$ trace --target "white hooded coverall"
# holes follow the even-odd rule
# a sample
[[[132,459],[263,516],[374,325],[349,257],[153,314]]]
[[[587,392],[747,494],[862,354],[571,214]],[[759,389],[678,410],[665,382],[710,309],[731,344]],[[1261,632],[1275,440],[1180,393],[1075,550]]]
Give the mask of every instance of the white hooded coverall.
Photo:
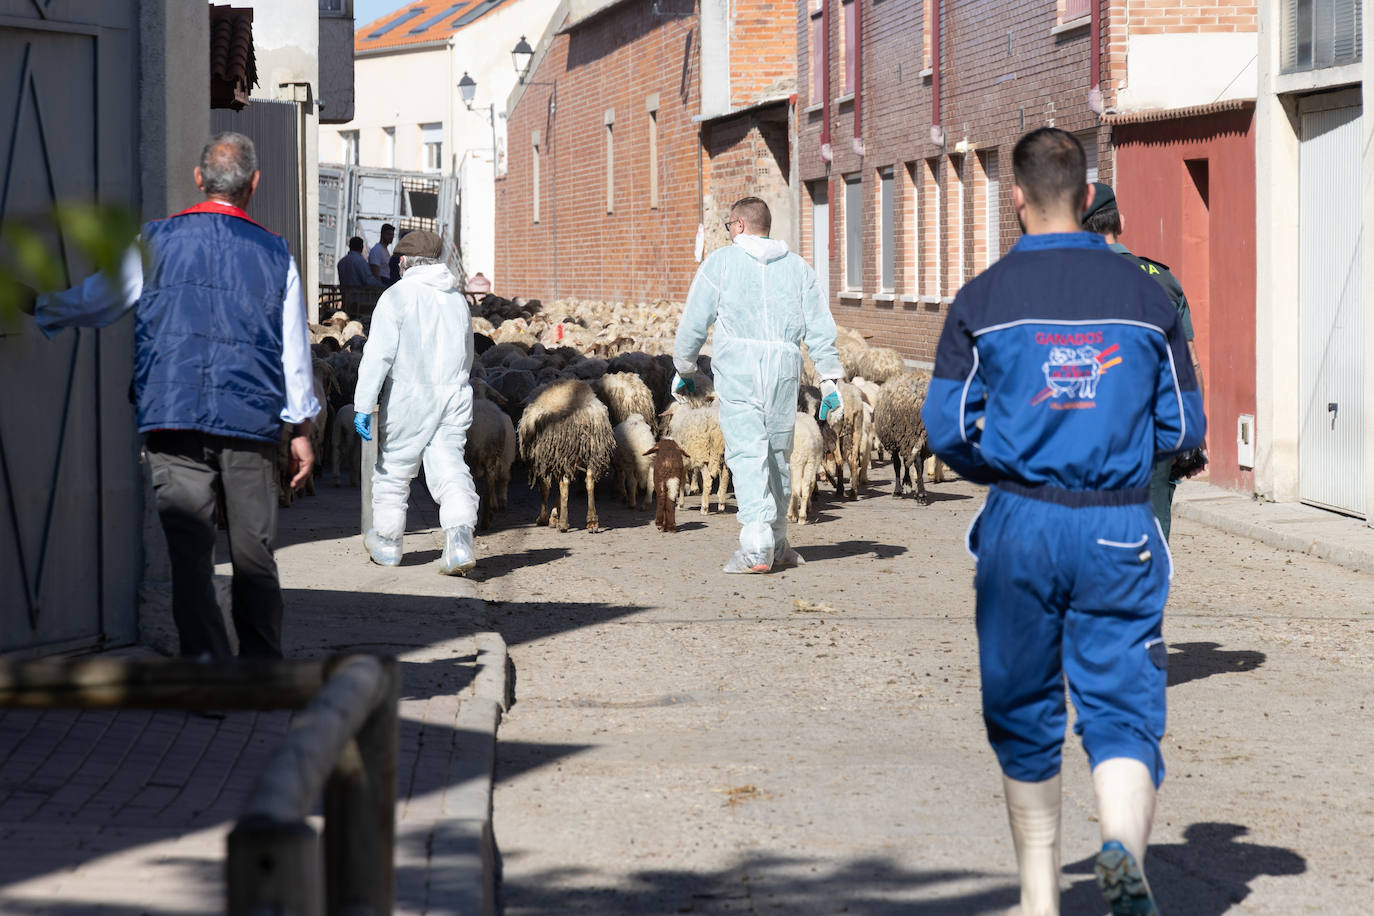
[[[712,368],[728,465],[734,480],[741,530],[740,545],[744,555],[771,564],[775,550],[785,545],[790,487],[789,467],[802,365],[800,345],[806,343],[820,378],[842,379],[844,374],[835,347],[836,327],[813,269],[780,240],[743,234],[708,256],[693,279],[675,341],[674,366],[682,376],[697,371],[696,360],[714,323]]]
[[[359,414],[372,413],[381,404],[380,418],[374,428],[380,447],[372,482],[373,526],[381,537],[398,540],[404,533],[409,486],[422,460],[430,493],[439,505],[441,527],[475,526],[479,501],[464,455],[467,432],[472,420],[472,392],[469,375],[473,359],[471,319],[468,305],[445,264],[413,266],[378,299],[359,371],[354,407]]]

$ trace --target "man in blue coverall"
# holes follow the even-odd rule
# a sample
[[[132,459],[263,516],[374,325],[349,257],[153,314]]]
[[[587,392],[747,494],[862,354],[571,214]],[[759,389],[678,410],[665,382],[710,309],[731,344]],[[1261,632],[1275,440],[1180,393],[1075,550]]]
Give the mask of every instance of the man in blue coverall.
[[[1149,504],[1148,486],[1154,462],[1197,446],[1206,432],[1202,404],[1177,312],[1160,286],[1079,224],[1090,199],[1083,149],[1071,133],[1044,127],[1026,135],[1015,146],[1013,202],[1025,234],[1005,256],[959,291],[945,323],[923,414],[933,450],[964,478],[991,486],[986,502],[967,537],[976,564],[976,614],[985,727],[1003,772],[1009,818],[1018,858],[1022,913],[1058,914],[1060,771],[1066,715],[1065,678],[1093,774],[1103,844],[1095,868],[1099,884],[1116,914],[1156,913],[1143,868],[1157,788],[1165,773],[1159,744],[1165,728],[1166,649],[1160,633],[1171,568],[1168,548]]]

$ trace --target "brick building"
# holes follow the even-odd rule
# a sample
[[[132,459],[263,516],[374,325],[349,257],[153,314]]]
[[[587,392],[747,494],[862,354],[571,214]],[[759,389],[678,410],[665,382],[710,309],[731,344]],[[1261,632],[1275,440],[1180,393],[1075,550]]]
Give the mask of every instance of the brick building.
[[[695,272],[699,226],[705,252],[727,241],[722,223],[730,202],[752,193],[769,201],[775,214],[775,235],[795,237],[793,165],[789,139],[795,89],[795,50],[789,34],[795,7],[779,0],[717,0],[696,5],[680,0],[616,0],[599,4],[565,0],[536,48],[528,76],[510,98],[508,172],[498,183],[496,289],[507,295],[637,300],[683,299]]]

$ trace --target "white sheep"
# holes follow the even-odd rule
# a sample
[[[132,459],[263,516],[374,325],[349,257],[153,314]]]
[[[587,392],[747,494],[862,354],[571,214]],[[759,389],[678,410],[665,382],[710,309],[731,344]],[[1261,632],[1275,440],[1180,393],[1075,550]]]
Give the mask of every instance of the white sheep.
[[[876,441],[873,420],[875,407],[880,396],[881,386],[861,376],[857,376],[851,381],[862,397],[864,421],[862,429],[859,433],[859,464],[857,474],[857,485],[867,486],[874,445]]]
[[[473,478],[486,480],[485,492],[481,494],[478,527],[483,530],[490,529],[494,510],[505,508],[512,464],[515,456],[516,436],[512,421],[495,402],[484,398],[474,398],[472,422],[468,430],[465,449],[465,459]]]
[[[614,427],[615,449],[613,464],[618,491],[623,493],[626,503],[632,510],[640,508],[639,495],[644,492],[646,507],[649,495],[653,490],[652,456],[646,454],[655,444],[654,436],[647,422],[636,412]]]
[[[656,428],[656,414],[653,395],[646,383],[637,375],[632,372],[608,372],[593,383],[594,389],[608,408],[613,426],[618,426],[632,415],[641,416],[652,435]]]
[[[821,471],[823,460],[823,439],[818,422],[809,414],[798,411],[796,417],[793,448],[790,465],[791,494],[787,516],[790,521],[807,524],[811,500],[814,494],[818,475]]]
[[[710,510],[712,487],[718,477],[720,481],[718,504],[720,510],[724,511],[730,471],[725,463],[725,446],[719,420],[719,405],[713,402],[703,406],[695,407],[679,404],[671,405],[663,414],[667,419],[666,436],[675,440],[687,455],[685,467],[687,482],[698,478],[702,495],[701,512],[706,515]]]
[[[569,531],[568,497],[573,474],[585,474],[588,504],[586,526],[591,531],[600,530],[594,499],[595,484],[609,469],[615,447],[614,435],[607,409],[587,383],[572,378],[555,381],[533,393],[520,418],[518,441],[520,455],[529,467],[531,484],[538,484],[541,495],[541,510],[536,524],[556,524],[560,531]],[[550,486],[555,479],[559,482],[559,502],[554,515],[548,506]]]

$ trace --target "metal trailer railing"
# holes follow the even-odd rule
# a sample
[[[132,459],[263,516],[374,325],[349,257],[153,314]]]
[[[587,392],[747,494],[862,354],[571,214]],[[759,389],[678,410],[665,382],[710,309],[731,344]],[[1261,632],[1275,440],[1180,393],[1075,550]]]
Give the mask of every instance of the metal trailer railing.
[[[394,894],[394,851],[399,731],[400,672],[395,658],[351,654],[320,661],[196,660],[103,658],[0,661],[0,707],[50,708],[137,708],[243,710],[298,709],[287,736],[257,780],[227,841],[226,887],[229,916],[287,913],[301,916],[391,914]],[[323,850],[308,817],[322,794],[324,817]]]

